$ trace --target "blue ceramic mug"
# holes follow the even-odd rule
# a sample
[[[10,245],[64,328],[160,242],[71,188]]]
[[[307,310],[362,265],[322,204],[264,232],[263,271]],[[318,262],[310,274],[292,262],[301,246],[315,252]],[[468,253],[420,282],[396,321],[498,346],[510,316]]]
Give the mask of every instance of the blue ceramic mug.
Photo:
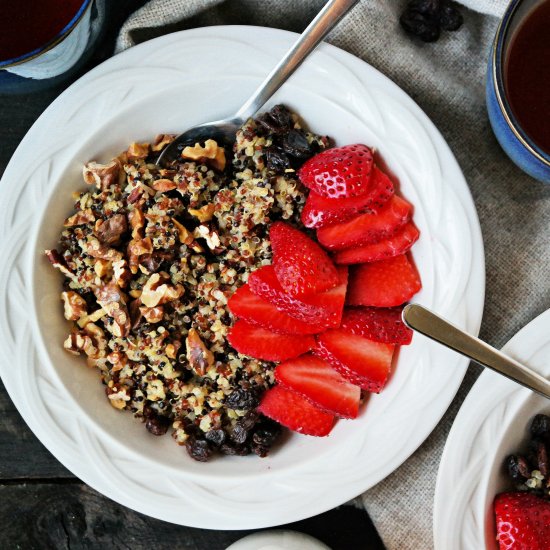
[[[504,73],[505,64],[513,35],[525,18],[537,4],[540,4],[540,0],[512,0],[509,5],[497,30],[494,42],[490,51],[486,87],[486,98],[489,117],[495,136],[506,153],[517,166],[532,177],[544,183],[550,183],[550,155],[537,146],[524,131],[514,116],[506,95]]]

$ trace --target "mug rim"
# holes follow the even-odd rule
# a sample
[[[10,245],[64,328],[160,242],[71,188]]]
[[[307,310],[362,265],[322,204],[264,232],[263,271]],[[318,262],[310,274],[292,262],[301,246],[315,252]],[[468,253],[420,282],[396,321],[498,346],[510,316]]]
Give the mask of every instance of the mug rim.
[[[51,39],[47,42],[39,47],[29,52],[23,54],[17,57],[4,60],[0,60],[0,69],[4,69],[12,67],[33,59],[45,53],[53,48],[68,36],[80,21],[88,9],[91,5],[93,0],[83,0],[81,5],[78,10],[68,23]]]
[[[496,98],[504,118],[510,129],[526,149],[540,161],[550,167],[550,155],[544,151],[537,145],[533,141],[522,128],[513,113],[506,96],[503,71],[505,50],[504,43],[508,35],[512,20],[523,0],[512,0],[498,26],[492,50],[492,75],[495,91]]]

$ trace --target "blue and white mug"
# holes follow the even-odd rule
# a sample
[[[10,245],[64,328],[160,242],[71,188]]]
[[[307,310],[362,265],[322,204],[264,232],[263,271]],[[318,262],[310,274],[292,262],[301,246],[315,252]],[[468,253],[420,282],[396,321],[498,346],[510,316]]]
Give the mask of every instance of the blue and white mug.
[[[525,18],[540,1],[534,0],[512,0],[505,13],[497,30],[494,42],[490,52],[486,85],[486,98],[489,117],[495,136],[503,149],[514,163],[525,172],[534,178],[545,183],[550,183],[550,155],[537,146],[525,132],[514,116],[506,95],[504,69],[513,35]]]

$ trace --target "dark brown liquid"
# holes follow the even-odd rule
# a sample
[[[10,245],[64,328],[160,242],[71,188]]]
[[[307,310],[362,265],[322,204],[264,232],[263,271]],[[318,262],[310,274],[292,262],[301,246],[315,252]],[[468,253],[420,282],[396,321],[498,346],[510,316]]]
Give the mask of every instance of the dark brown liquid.
[[[514,116],[525,133],[545,152],[550,154],[550,0],[545,0],[533,10],[527,16],[515,33],[510,46],[505,74],[506,93]]]
[[[13,59],[25,54],[29,53],[46,44],[56,37],[77,13],[84,0],[0,0],[0,19],[2,23],[0,34],[0,60]]]

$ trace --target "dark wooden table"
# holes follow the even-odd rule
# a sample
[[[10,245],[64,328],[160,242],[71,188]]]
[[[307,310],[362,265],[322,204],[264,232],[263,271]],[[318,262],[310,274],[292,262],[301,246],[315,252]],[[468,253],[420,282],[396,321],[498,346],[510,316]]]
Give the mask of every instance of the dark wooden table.
[[[150,518],[119,505],[91,489],[68,471],[44,448],[23,421],[0,382],[0,549],[65,549],[116,548],[136,550],[143,549],[221,550],[251,531],[214,531],[182,527]],[[335,550],[384,550],[381,541],[365,511],[349,505],[285,527],[307,533],[318,538]],[[0,89],[0,176],[20,141],[33,123],[47,107],[75,78],[38,93],[6,94]],[[133,10],[143,4],[145,0],[118,0],[109,20],[105,39],[82,73],[111,55],[117,30],[122,22]]]

